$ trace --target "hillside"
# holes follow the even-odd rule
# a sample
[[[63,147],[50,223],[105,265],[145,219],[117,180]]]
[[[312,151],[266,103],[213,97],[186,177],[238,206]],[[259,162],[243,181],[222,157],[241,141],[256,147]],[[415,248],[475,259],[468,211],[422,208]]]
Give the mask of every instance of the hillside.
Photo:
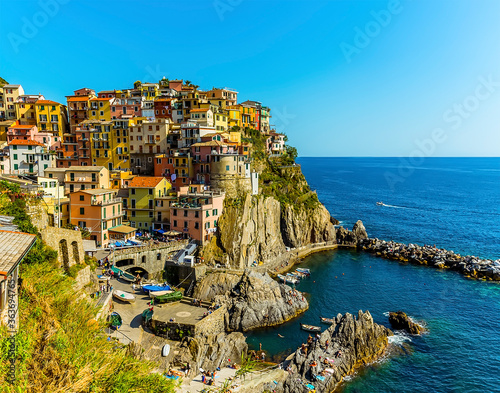
[[[9,83],[6,81],[6,80],[1,77],[0,78],[0,87],[4,86],[4,85]]]
[[[127,353],[127,348],[113,341],[109,341],[103,331],[104,325],[93,321],[96,311],[91,300],[81,293],[75,293],[73,289],[74,279],[62,272],[55,262],[57,253],[44,245],[39,239],[21,265],[21,283],[19,301],[19,331],[17,337],[16,357],[17,381],[16,388],[6,384],[9,345],[5,326],[0,329],[0,380],[1,392],[148,392],[174,392],[174,384],[159,374],[151,373],[155,366],[151,363],[137,360]],[[23,198],[14,198],[18,190],[11,186],[8,191],[4,184],[0,184],[0,191],[13,198],[14,202],[3,205],[0,214],[14,214],[16,224],[21,228],[36,231],[30,222],[23,209],[25,202]]]

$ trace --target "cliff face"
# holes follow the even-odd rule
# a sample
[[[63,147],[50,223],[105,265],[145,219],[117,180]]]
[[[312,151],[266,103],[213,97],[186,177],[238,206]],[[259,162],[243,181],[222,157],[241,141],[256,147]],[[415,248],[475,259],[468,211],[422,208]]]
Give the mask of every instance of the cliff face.
[[[267,261],[286,251],[281,234],[280,219],[280,203],[273,198],[267,198],[261,195],[254,196],[247,194],[242,205],[225,206],[223,215],[219,221],[219,229],[218,233],[220,244],[227,255],[232,266],[240,268],[248,267],[255,261]]]
[[[284,243],[290,247],[300,247],[308,244],[334,240],[336,237],[336,231],[333,223],[336,222],[330,215],[327,209],[319,203],[316,207],[308,209],[297,209],[291,205],[287,205],[282,209],[281,216],[281,228]]]
[[[294,205],[282,205],[275,198],[268,196],[247,194],[240,205],[231,205],[225,206],[223,214],[219,221],[218,244],[222,252],[227,254],[227,260],[232,267],[243,268],[248,267],[255,261],[269,262],[285,252],[285,246],[298,247],[312,243],[335,240],[336,236],[334,222],[326,208],[322,204],[312,207],[304,208]]]
[[[383,353],[388,344],[388,336],[392,335],[391,331],[385,327],[374,323],[372,317],[368,311],[364,312],[359,311],[357,319],[352,315],[348,313],[343,316],[340,314],[335,318],[335,322],[327,330],[323,332],[318,340],[297,350],[291,364],[292,372],[285,382],[283,388],[284,393],[288,393],[305,391],[304,384],[312,384],[318,393],[333,391],[338,383],[347,375],[360,366],[374,360]],[[319,380],[314,376],[320,375]]]

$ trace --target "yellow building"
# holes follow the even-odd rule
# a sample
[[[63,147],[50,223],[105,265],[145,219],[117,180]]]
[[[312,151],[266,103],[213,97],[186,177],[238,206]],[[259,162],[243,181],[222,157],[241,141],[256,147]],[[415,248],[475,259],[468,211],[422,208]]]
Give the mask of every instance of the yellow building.
[[[242,112],[242,107],[239,105],[233,105],[228,107],[229,114],[228,121],[228,125],[230,128],[233,127],[241,127],[242,125],[242,120],[241,116]]]
[[[88,116],[89,120],[96,120],[111,121],[111,104],[112,98],[93,98],[89,100],[90,106],[88,110]]]
[[[40,132],[52,132],[54,136],[59,136],[62,140],[62,134],[66,131],[68,123],[67,118],[66,107],[59,103],[48,100],[37,100],[35,104],[36,118],[36,124]]]
[[[112,141],[112,128],[113,124],[111,121],[89,120],[86,123],[90,132],[90,140],[91,152],[90,154],[92,166],[102,166],[109,170],[113,163],[113,156],[111,147]]]
[[[214,123],[216,131],[221,132],[221,131],[225,131],[228,129],[229,111],[224,109],[220,109],[216,112],[214,112]]]
[[[35,105],[36,101],[45,99],[42,95],[20,95],[15,102],[16,119],[19,121],[19,124],[30,125],[37,125],[36,109]]]
[[[21,85],[11,84],[7,84],[0,88],[2,101],[0,103],[0,120],[15,120],[16,118],[15,103],[18,97],[24,94],[24,90]]]
[[[111,139],[111,146],[112,166],[108,165],[108,169],[111,170],[117,169],[126,171],[130,170],[130,152],[129,131],[129,127],[134,123],[129,119],[114,119],[112,122],[112,129],[110,137]]]
[[[141,91],[141,96],[145,97],[146,100],[154,100],[155,97],[159,95],[159,85],[156,83],[141,83],[139,87],[136,88],[140,89],[140,93]]]
[[[251,106],[243,105],[238,105],[241,107],[242,127],[244,128],[248,127],[251,128],[255,128],[256,122],[256,108]]]
[[[110,177],[111,189],[123,189],[128,188],[128,187],[130,183],[136,175],[132,174],[132,172],[130,171],[118,171],[110,173]]]

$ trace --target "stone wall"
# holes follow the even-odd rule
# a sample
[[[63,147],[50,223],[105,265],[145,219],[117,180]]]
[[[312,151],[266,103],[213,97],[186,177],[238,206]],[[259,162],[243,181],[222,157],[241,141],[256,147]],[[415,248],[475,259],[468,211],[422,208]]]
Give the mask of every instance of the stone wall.
[[[49,218],[47,213],[47,209],[42,205],[44,202],[39,201],[37,202],[27,202],[26,207],[27,213],[30,218],[33,225],[37,227],[39,231],[43,230],[49,226]]]
[[[210,180],[212,189],[218,190],[226,193],[226,197],[234,198],[247,193],[250,193],[252,189],[251,182],[251,178],[248,178],[237,175],[211,174]]]
[[[42,240],[50,247],[58,252],[58,261],[61,267],[68,269],[74,264],[83,263],[85,254],[83,248],[83,244],[80,231],[53,227],[46,227],[39,232],[41,232]]]
[[[165,264],[173,252],[175,252],[183,248],[187,245],[187,240],[182,240],[184,241],[172,242],[167,244],[147,246],[120,250],[116,250],[111,257],[111,262],[117,266],[126,270],[132,267],[140,267],[148,272],[148,278],[157,275],[165,269]],[[125,265],[121,264],[120,261],[124,261],[129,259],[132,262]]]
[[[92,282],[92,274],[90,268],[90,266],[86,266],[86,267],[80,270],[77,274],[75,278],[75,283],[73,284],[73,288],[77,291],[85,288],[85,286],[86,286]],[[88,292],[93,292],[93,289]]]
[[[195,325],[195,336],[199,336],[202,335],[207,336],[211,334],[217,334],[225,332],[225,316],[227,312],[227,307],[224,305],[219,308],[208,315]]]

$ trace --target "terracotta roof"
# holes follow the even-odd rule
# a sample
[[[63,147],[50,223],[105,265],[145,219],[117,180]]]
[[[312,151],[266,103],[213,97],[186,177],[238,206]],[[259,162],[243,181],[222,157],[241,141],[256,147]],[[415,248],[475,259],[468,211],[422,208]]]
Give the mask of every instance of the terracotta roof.
[[[31,140],[24,140],[14,139],[8,144],[11,145],[26,145],[45,146],[44,144]]]
[[[128,188],[152,188],[157,186],[159,182],[163,180],[164,179],[163,177],[141,176],[136,176],[129,184]]]
[[[88,101],[89,97],[87,96],[77,96],[75,97],[71,97],[67,99],[68,102],[72,102],[76,101],[79,102],[84,101]]]
[[[103,166],[73,166],[73,165],[65,169],[66,171],[70,171],[81,172],[83,171],[87,172],[100,171],[105,167]]]
[[[34,127],[36,127],[36,125],[24,125],[16,124],[18,125],[13,125],[8,128],[14,128],[19,129],[17,128],[26,129],[30,129]]]
[[[112,98],[110,97],[103,97],[101,98],[95,98],[89,99],[92,101],[108,101]]]
[[[10,274],[21,261],[29,250],[36,240],[36,235],[29,234],[20,232],[16,232],[0,230],[0,252],[2,256],[0,263],[0,274],[5,275]]]
[[[48,100],[38,100],[37,99],[36,104],[46,104],[59,105],[63,105],[59,103],[54,101]]]
[[[115,91],[113,90],[106,90],[98,92],[98,94],[105,93],[115,93]]]

